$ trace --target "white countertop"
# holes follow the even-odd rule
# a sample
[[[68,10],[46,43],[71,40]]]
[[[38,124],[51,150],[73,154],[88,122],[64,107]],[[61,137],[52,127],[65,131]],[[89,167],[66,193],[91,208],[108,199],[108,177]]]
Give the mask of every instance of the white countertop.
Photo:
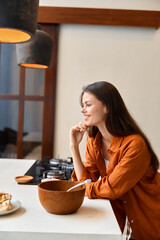
[[[18,185],[14,179],[15,176],[24,175],[25,173],[36,160],[30,160],[0,159],[0,191],[11,193],[13,197],[21,202],[21,207],[16,211],[8,215],[0,216],[0,240],[37,240],[46,240],[48,236],[57,240],[66,239],[72,240],[73,239],[80,240],[83,236],[83,240],[104,240],[117,240],[121,239],[121,233],[110,204],[109,200],[89,200],[86,196],[80,209],[76,213],[68,215],[56,215],[50,214],[44,210],[39,201],[38,196],[38,187],[35,185]]]

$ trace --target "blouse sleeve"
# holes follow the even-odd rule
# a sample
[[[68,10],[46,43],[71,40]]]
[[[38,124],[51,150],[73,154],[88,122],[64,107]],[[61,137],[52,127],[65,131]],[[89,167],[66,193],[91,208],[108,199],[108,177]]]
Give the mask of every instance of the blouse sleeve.
[[[120,161],[109,175],[105,176],[100,180],[96,181],[95,183],[91,182],[86,185],[86,193],[89,199],[90,198],[104,198],[111,199],[113,200],[122,196],[123,195],[133,187],[143,176],[149,165],[150,161],[150,153],[149,153],[146,145],[143,139],[134,139],[129,145],[126,149],[121,160]]]
[[[93,183],[94,182],[97,181],[100,175],[99,171],[96,164],[96,155],[92,147],[92,151],[90,150],[91,148],[91,143],[88,142],[90,142],[89,138],[88,138],[86,146],[86,152],[85,157],[86,161],[85,159],[83,170],[80,178],[80,181],[83,181],[87,179],[91,179]],[[72,180],[76,181],[77,180],[76,176],[75,171],[73,171],[72,176]]]

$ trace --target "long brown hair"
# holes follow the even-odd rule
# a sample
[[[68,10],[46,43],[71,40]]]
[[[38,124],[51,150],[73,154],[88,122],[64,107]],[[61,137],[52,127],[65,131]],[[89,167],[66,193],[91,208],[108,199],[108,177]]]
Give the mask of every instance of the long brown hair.
[[[107,109],[106,122],[106,127],[110,134],[117,137],[127,136],[133,134],[138,134],[142,136],[145,141],[149,151],[151,154],[151,162],[154,168],[154,169],[158,169],[159,165],[158,159],[151,146],[150,142],[132,117],[128,111],[122,98],[120,94],[116,88],[110,83],[102,81],[98,82],[96,82],[85,87],[83,89],[81,96],[81,105],[82,103],[82,99],[84,92],[88,92],[92,93],[95,97],[105,105]],[[88,133],[90,137],[95,137],[98,131],[98,127],[93,126],[91,128],[90,126]]]

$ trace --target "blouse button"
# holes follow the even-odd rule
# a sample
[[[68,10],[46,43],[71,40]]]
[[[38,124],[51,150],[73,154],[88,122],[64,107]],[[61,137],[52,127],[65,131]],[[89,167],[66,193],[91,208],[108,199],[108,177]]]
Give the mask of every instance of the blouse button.
[[[123,203],[126,204],[127,202],[128,201],[124,200]]]
[[[135,221],[131,220],[131,224],[132,223]]]

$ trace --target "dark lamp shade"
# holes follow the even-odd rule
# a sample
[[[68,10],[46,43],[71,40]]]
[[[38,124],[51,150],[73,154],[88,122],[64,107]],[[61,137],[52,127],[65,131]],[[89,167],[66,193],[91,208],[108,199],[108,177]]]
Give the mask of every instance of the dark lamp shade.
[[[52,58],[53,46],[53,41],[50,35],[47,33],[43,31],[39,30],[37,30],[35,35],[33,39],[30,41],[25,43],[19,44],[16,45],[17,62],[19,66],[30,68],[39,68],[44,69],[50,67],[51,62]]]
[[[18,43],[25,42],[31,39],[34,34],[35,34],[37,27],[37,20],[38,14],[39,0],[0,0],[0,42],[3,43]]]

